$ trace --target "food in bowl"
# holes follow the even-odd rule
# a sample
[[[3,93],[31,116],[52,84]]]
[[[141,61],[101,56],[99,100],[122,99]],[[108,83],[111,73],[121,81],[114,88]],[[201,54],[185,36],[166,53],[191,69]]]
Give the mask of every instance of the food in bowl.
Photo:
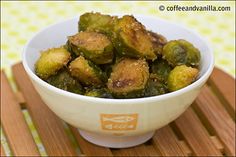
[[[67,42],[63,45],[57,48],[51,48],[42,52],[40,57],[35,64],[35,72],[41,79],[58,88],[71,92],[88,96],[107,98],[139,98],[160,95],[178,90],[187,86],[194,82],[198,76],[199,72],[198,68],[201,57],[200,52],[194,45],[184,39],[180,39],[168,41],[165,37],[161,35],[146,29],[144,25],[139,22],[135,17],[128,15],[119,18],[115,16],[105,15],[98,13],[86,13],[81,16],[78,24],[79,32],[72,36],[69,36]]]

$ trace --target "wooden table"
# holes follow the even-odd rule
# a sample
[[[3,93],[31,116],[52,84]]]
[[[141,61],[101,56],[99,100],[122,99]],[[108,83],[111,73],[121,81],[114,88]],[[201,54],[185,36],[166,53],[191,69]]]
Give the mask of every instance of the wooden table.
[[[20,62],[12,67],[14,78],[18,86],[18,90],[16,93],[12,90],[6,77],[3,71],[1,73],[1,115],[1,124],[11,150],[15,156],[22,156],[31,155],[40,156],[39,151],[37,146],[27,125],[22,113],[22,109],[28,110],[46,151],[48,156],[193,156],[205,156],[209,155],[216,156],[235,156],[235,79],[216,68],[214,70],[210,78],[193,104],[175,121],[157,131],[152,139],[141,145],[132,148],[122,149],[111,149],[97,146],[88,142],[81,137],[76,128],[69,126],[73,136],[79,146],[81,153],[77,152],[66,132],[62,120],[57,117],[44,103],[32,85]],[[1,155],[4,155],[4,151],[1,145]]]

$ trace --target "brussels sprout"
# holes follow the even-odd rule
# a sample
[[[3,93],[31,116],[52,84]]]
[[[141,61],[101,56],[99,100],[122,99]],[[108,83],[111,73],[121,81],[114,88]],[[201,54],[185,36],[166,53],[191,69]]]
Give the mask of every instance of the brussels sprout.
[[[105,15],[98,13],[86,13],[80,16],[79,24],[79,31],[90,31],[103,33],[109,36],[111,36],[112,35],[114,26],[118,19],[116,16]]]
[[[114,46],[120,55],[138,58],[145,58],[151,60],[155,60],[157,57],[154,51],[154,48],[150,37],[144,26],[140,23],[132,16],[128,16],[126,15],[119,19],[117,24],[116,24],[114,28],[115,34],[113,37],[113,40]]]
[[[108,80],[107,86],[110,91],[115,97],[120,98],[124,97],[126,98],[137,97],[140,91],[141,91],[145,88],[147,81],[149,77],[149,70],[148,65],[146,61],[142,59],[136,59],[124,58],[114,65],[110,78]]]
[[[198,76],[199,70],[195,68],[189,67],[188,67],[185,65],[179,65],[181,66],[176,66],[170,73],[168,77],[168,79],[167,83],[169,91],[175,91],[185,87],[192,83],[196,78]]]
[[[107,81],[107,76],[103,73],[101,69],[90,61],[85,59],[83,56],[81,56],[77,58],[70,63],[69,67],[71,75],[75,77],[82,83],[85,85],[90,86],[100,87],[101,86]]]
[[[68,71],[66,71],[68,70],[64,68],[62,69],[55,75],[49,77],[46,81],[47,82],[52,85],[58,88],[71,92],[79,94],[83,94],[83,88],[78,81],[71,76],[70,75]]]
[[[103,88],[99,89],[88,89],[85,94],[87,96],[97,97],[104,98],[113,98],[113,97],[109,91],[107,90],[109,89]]]
[[[168,63],[167,61],[160,58],[158,58],[158,59],[154,61],[151,65],[151,69],[152,73],[156,74],[157,76],[161,81],[166,83],[167,81],[168,76],[170,72],[172,69],[172,68]]]
[[[112,44],[108,38],[104,35],[99,33],[93,32],[80,32],[76,34],[76,35],[68,37],[68,41],[67,45],[71,51],[78,55],[82,54],[85,58],[90,60],[97,64],[102,64],[111,63],[113,59],[113,48]]]
[[[159,34],[155,33],[151,31],[148,31],[148,34],[153,44],[155,53],[158,55],[162,54],[163,46],[167,43],[167,39],[163,36]]]
[[[181,39],[179,40],[174,40],[167,43],[163,48],[163,58],[167,60],[172,66],[175,66],[185,64],[189,66],[198,66],[200,61],[200,54],[199,50],[192,45],[192,44],[185,40]]]
[[[59,70],[70,61],[70,54],[65,48],[61,47],[57,48],[52,48],[42,52],[40,57],[37,61],[35,65],[35,71],[38,76],[43,79],[47,79],[50,76],[56,74],[57,71]]]
[[[160,77],[155,74],[150,74],[150,76],[148,80],[147,84],[144,91],[144,96],[147,97],[153,96],[160,95],[164,94],[168,92],[167,86],[162,82],[163,81],[158,78]]]

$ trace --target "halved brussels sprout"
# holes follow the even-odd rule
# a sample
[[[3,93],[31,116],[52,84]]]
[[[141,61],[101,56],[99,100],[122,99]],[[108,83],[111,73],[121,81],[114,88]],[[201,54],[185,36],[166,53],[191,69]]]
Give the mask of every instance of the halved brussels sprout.
[[[162,54],[163,48],[163,46],[167,43],[167,39],[163,36],[159,34],[155,33],[151,31],[148,31],[148,34],[153,44],[155,53],[158,55]]]
[[[185,40],[181,39],[179,40],[173,40],[167,43],[163,48],[163,58],[167,60],[172,66],[175,66],[184,64],[190,66],[198,66],[200,61],[200,54],[199,50],[192,45],[192,44]]]
[[[50,76],[47,80],[46,78],[46,82],[47,82],[52,85],[58,88],[71,92],[79,94],[83,94],[84,92],[83,88],[77,80],[70,75],[66,68],[61,69],[56,75]]]
[[[68,52],[64,47],[60,47],[58,48],[53,48],[46,50],[42,52],[40,57],[37,61],[35,65],[35,71],[38,76],[43,79],[47,79],[50,76],[56,74],[57,71],[59,70],[70,61],[71,57],[70,56],[70,52]]]
[[[144,92],[144,96],[147,97],[153,96],[160,95],[164,94],[168,92],[167,86],[162,82],[163,81],[158,78],[160,77],[155,74],[153,74],[151,73],[146,86]]]
[[[191,84],[197,78],[199,71],[198,69],[190,67],[188,67],[185,65],[179,65],[181,66],[176,66],[170,73],[168,77],[168,81],[167,83],[169,91],[175,91],[185,87]]]
[[[154,51],[154,48],[151,39],[148,34],[148,33],[143,25],[139,22],[132,16],[125,15],[120,19],[118,21],[114,28],[115,34],[113,37],[113,40],[114,46],[117,50],[120,55],[124,56],[128,56],[138,58],[145,58],[151,60],[155,60],[157,57]]]
[[[108,90],[109,89],[104,88],[98,89],[93,89],[95,88],[91,89],[88,89],[85,94],[87,96],[97,97],[104,98],[113,98],[113,96],[111,94]]]
[[[76,35],[68,37],[68,41],[67,45],[71,51],[78,55],[82,54],[85,58],[90,60],[97,64],[104,64],[111,63],[113,59],[113,47],[111,41],[104,35],[99,33],[93,32],[80,32],[76,34]]]
[[[81,57],[78,57],[70,63],[69,67],[71,75],[77,78],[79,81],[87,86],[92,86],[99,87],[104,85],[104,81],[105,83],[107,80],[107,76],[103,73],[101,69],[90,61],[85,59],[83,56],[79,56]]]
[[[118,19],[116,16],[105,15],[98,13],[86,13],[80,16],[79,24],[79,31],[90,31],[103,33],[109,36],[111,36],[113,34],[113,30],[114,26],[116,23]]]
[[[108,80],[107,86],[111,93],[112,93],[117,97],[124,97],[129,98],[138,96],[139,92],[143,90],[145,88],[147,81],[149,77],[149,69],[148,65],[146,61],[142,59],[136,59],[124,58],[118,62],[113,68],[113,70],[109,79]]]
[[[156,74],[157,76],[161,81],[166,83],[167,81],[167,79],[169,74],[172,69],[172,68],[168,63],[167,61],[161,58],[158,58],[158,59],[154,61],[151,65],[151,69],[152,73]]]

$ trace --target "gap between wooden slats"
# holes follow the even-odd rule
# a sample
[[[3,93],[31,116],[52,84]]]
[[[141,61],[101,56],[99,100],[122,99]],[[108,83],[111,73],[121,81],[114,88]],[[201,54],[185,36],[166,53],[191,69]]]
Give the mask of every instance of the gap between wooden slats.
[[[1,124],[5,133],[7,140],[12,151],[15,156],[38,156],[40,155],[36,145],[30,132],[20,108],[20,107],[17,101],[4,72],[1,72],[1,100],[2,98],[1,105]]]
[[[88,142],[84,139],[81,136],[78,131],[78,129],[71,126],[70,127],[70,128],[77,141],[80,148],[81,152],[87,156],[112,156],[112,153],[109,148],[101,147]]]
[[[13,66],[13,74],[15,78],[17,84],[21,91],[24,96],[26,102],[26,106],[30,114],[39,134],[44,145],[47,153],[50,156],[75,156],[77,155],[75,149],[70,141],[68,136],[67,136],[63,126],[62,122],[44,103],[41,99],[37,92],[36,92],[21,63],[20,63]]]
[[[218,136],[224,146],[225,150],[225,153],[228,155],[235,156],[235,124],[234,122],[227,112],[223,106],[217,98],[207,86],[204,86],[200,94],[193,105],[192,105],[202,122],[209,131],[210,133],[215,134]]]
[[[181,133],[185,140],[192,149],[193,150],[193,154],[199,156],[222,156],[221,152],[217,149],[210,138],[210,136],[207,131],[202,124],[195,113],[193,111],[191,108],[189,108],[173,123],[177,126],[176,127]]]
[[[154,147],[160,151],[162,156],[187,156],[186,152],[184,152],[181,146],[180,146],[178,141],[172,129],[168,125],[164,127],[157,130],[153,138],[153,143]]]
[[[214,92],[225,107],[228,112],[235,121],[235,79],[229,75],[225,73],[221,70],[215,67],[210,78],[208,81],[208,83],[213,90],[213,92]]]

